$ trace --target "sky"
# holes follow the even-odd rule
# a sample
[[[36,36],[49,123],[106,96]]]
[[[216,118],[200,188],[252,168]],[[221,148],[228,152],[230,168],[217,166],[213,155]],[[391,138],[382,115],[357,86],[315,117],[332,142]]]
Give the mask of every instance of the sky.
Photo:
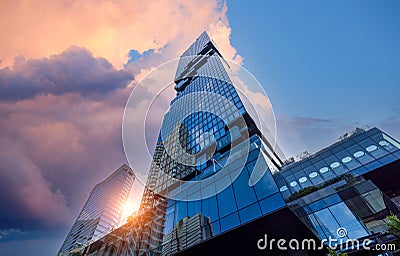
[[[123,109],[133,87],[153,68],[180,55],[203,30],[207,31],[225,57],[244,66],[260,81],[271,101],[276,117],[279,145],[287,156],[294,156],[305,150],[314,152],[336,141],[339,136],[358,127],[378,127],[400,140],[400,33],[400,3],[396,1],[310,1],[306,3],[295,1],[255,1],[250,4],[245,1],[185,1],[181,0],[148,2],[143,0],[101,1],[58,1],[47,0],[43,1],[0,1],[0,36],[0,124],[0,255],[55,255],[93,187],[126,161],[122,146],[121,129]],[[136,182],[129,200],[137,207],[140,200],[142,186]]]

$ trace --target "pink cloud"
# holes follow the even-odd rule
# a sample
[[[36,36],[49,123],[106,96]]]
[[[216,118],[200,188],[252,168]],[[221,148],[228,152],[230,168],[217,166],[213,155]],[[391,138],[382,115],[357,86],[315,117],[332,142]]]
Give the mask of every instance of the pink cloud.
[[[224,3],[211,0],[203,1],[164,0],[153,2],[141,0],[103,1],[91,0],[82,2],[60,1],[17,1],[0,1],[0,14],[5,22],[0,23],[1,36],[8,39],[0,42],[0,137],[0,225],[24,229],[63,225],[70,226],[94,185],[109,175],[113,170],[126,161],[122,146],[121,132],[122,116],[126,101],[132,88],[153,68],[180,55],[202,31],[207,30],[224,56],[240,63],[242,59],[230,42],[229,37],[231,32]],[[152,49],[153,53],[125,66],[131,48],[141,52]],[[139,203],[141,187],[134,187],[134,200]],[[157,137],[158,127],[149,127],[150,136]],[[143,90],[140,94],[143,100],[147,100],[147,92]]]
[[[226,6],[215,0],[198,0],[194,1],[174,0],[149,1],[139,0],[100,1],[96,0],[80,1],[57,1],[47,0],[38,2],[16,0],[18,1],[1,1],[0,6],[0,14],[5,22],[0,23],[0,30],[3,38],[8,38],[0,43],[0,57],[2,66],[10,66],[15,56],[22,55],[26,58],[37,58],[46,57],[60,52],[72,45],[82,46],[88,49],[96,56],[106,57],[115,67],[120,68],[127,62],[130,48],[142,52],[149,49],[162,49],[167,46],[175,49],[172,56],[165,56],[176,58],[175,54],[183,51],[195,37],[204,30],[209,30],[220,44],[223,53],[230,58],[235,55],[229,47],[229,38],[225,37],[230,33],[226,16]],[[223,40],[219,40],[220,35]]]
[[[12,68],[8,68],[0,69],[0,100],[18,100],[34,97],[40,94],[49,94],[60,95],[64,93],[74,92],[78,92],[84,95],[97,96],[119,88],[124,88],[133,77],[133,75],[123,70],[116,70],[105,58],[94,58],[90,52],[84,48],[70,47],[69,49],[57,55],[53,55],[48,58],[26,60],[22,57],[17,57]]]

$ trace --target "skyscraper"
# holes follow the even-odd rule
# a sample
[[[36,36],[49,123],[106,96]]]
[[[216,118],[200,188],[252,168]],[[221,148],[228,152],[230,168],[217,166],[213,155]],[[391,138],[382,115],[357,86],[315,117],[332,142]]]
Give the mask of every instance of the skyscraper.
[[[163,120],[139,211],[129,224],[110,234],[88,248],[86,255],[178,255],[272,255],[276,256],[285,255],[301,256],[326,255],[327,240],[336,239],[336,245],[345,244],[350,240],[357,239],[364,245],[369,238],[370,250],[352,246],[344,249],[351,255],[397,255],[379,245],[388,245],[398,238],[386,232],[385,217],[392,214],[400,216],[400,190],[398,181],[400,177],[400,143],[375,127],[367,131],[359,129],[330,146],[299,161],[282,161],[267,135],[262,132],[248,111],[238,89],[232,83],[228,66],[206,33],[203,33],[180,58],[175,78],[176,97],[171,101],[170,107]],[[295,241],[290,247],[277,241]]]
[[[170,107],[163,120],[140,209],[154,214],[138,238],[138,255],[241,255],[245,254],[254,255],[319,255],[326,253],[324,239],[332,238],[357,239],[371,239],[372,251],[349,248],[349,253],[356,255],[383,255],[376,245],[390,242],[393,237],[386,235],[384,218],[391,214],[399,215],[399,187],[400,143],[376,128],[357,133],[301,161],[284,164],[265,134],[260,129],[244,104],[244,100],[232,82],[229,73],[229,67],[205,31],[181,56],[175,77],[176,96],[171,102]],[[301,242],[307,239],[323,245],[318,249],[306,248],[283,250],[278,247],[268,248],[268,253],[258,246],[257,242],[268,235],[272,239],[296,240]]]
[[[110,232],[117,227],[121,217],[123,208],[126,201],[135,178],[135,176],[131,168],[124,164],[103,181],[97,184],[90,193],[89,197],[84,206],[77,219],[71,228],[64,242],[59,251],[58,255],[67,255],[73,250],[77,251],[82,250],[90,243],[97,240]]]
[[[170,108],[165,115],[155,151],[140,209],[155,208],[158,212],[153,220],[151,227],[142,239],[141,252],[150,250],[161,255],[171,250],[164,250],[160,247],[174,248],[174,245],[185,245],[175,249],[190,247],[197,243],[247,222],[264,214],[283,207],[285,203],[273,179],[270,171],[265,172],[268,161],[278,168],[282,165],[282,161],[265,138],[246,109],[228,74],[229,66],[205,31],[181,56],[175,78],[176,97],[172,100]],[[261,170],[264,175],[253,187],[248,185],[252,173]],[[192,239],[196,232],[203,229],[212,230],[199,239]],[[200,216],[208,221],[195,222],[196,216]],[[193,228],[193,224],[198,224],[198,228]],[[182,224],[191,222],[191,225]]]

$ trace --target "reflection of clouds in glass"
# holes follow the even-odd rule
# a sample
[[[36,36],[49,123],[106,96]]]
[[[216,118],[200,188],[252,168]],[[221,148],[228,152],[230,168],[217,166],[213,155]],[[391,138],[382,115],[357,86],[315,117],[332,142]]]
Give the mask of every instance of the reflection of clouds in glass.
[[[354,157],[357,158],[358,158],[362,156],[366,154],[362,151],[358,151],[354,153]]]

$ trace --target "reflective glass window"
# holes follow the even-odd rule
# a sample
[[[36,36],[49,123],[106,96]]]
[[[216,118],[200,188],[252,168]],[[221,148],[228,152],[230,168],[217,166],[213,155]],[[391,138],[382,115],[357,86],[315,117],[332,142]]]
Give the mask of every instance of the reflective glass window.
[[[219,218],[218,215],[218,210],[216,196],[213,196],[202,200],[202,205],[201,203],[202,208],[202,212],[205,216],[210,218],[212,222]]]
[[[326,206],[330,206],[338,203],[342,201],[342,200],[339,196],[338,194],[333,194],[333,195],[323,198],[323,200]]]
[[[256,196],[253,187],[252,187],[248,185],[249,181],[249,176],[246,170],[247,169],[244,169],[233,183],[233,186],[235,194],[237,205],[239,209],[244,207],[255,202],[256,200]]]
[[[165,216],[164,230],[164,234],[167,234],[172,230],[174,222],[174,211],[171,209],[167,209],[166,218]]]
[[[387,208],[386,207],[386,206],[382,195],[378,188],[374,190],[361,194],[366,202],[369,206],[374,212],[375,213],[379,212]]]
[[[220,217],[223,217],[237,210],[235,199],[233,191],[232,186],[230,185],[223,191],[218,194],[217,195],[218,205]]]
[[[201,207],[201,201],[199,200],[195,200],[197,201],[188,201],[187,204],[188,202],[187,208],[188,206],[188,216],[191,217],[196,214],[200,213]]]
[[[179,221],[185,217],[188,216],[187,211],[187,202],[185,201],[177,201],[176,205],[175,214],[175,221],[174,226],[175,224],[175,223]]]
[[[318,211],[323,208],[326,207],[323,201],[324,200],[319,200],[317,201],[309,204],[310,209],[314,212],[317,211]]]
[[[318,233],[319,237],[324,238],[328,237],[327,236],[323,230],[323,228],[324,226],[319,223],[317,219],[314,215],[315,214],[310,214],[307,216],[309,221],[305,220],[308,222],[306,223],[311,223],[314,230]]]
[[[261,214],[261,212],[260,207],[258,203],[255,203],[251,205],[244,208],[239,211],[239,215],[240,217],[241,223],[245,223],[260,216]]]
[[[259,200],[266,197],[271,195],[274,193],[278,192],[278,187],[277,187],[275,182],[269,169],[267,169],[262,177],[254,187],[257,197]]]
[[[229,173],[224,168],[224,172],[226,172],[223,177],[217,180],[216,181],[215,185],[217,193],[218,192],[220,191],[226,187],[226,184],[230,184],[231,183],[231,179]]]
[[[239,225],[240,225],[239,216],[237,212],[235,212],[225,217],[220,219],[221,231],[222,232],[223,232]]]
[[[218,235],[221,231],[220,225],[219,221],[215,221],[211,223],[212,228],[212,232],[211,233],[215,235]]]
[[[325,237],[330,237],[338,239],[341,238],[337,236],[337,231],[340,227],[335,218],[330,211],[326,208],[314,213],[315,219],[316,219],[318,224],[323,231],[325,235]]]
[[[341,228],[346,228],[347,232],[348,232],[347,237],[351,239],[355,239],[369,235],[368,234],[368,233],[361,223],[360,223],[354,215],[349,209],[346,205],[344,202],[337,204],[330,207],[329,208],[333,215],[337,220]]]
[[[282,197],[280,193],[277,193],[264,199],[259,201],[260,206],[262,211],[262,214],[266,214],[270,212],[274,211],[281,208],[285,206],[286,204]]]
[[[379,158],[379,162],[380,162],[385,165],[386,164],[393,162],[394,161],[398,159],[392,154],[389,155],[387,155],[381,158]]]

